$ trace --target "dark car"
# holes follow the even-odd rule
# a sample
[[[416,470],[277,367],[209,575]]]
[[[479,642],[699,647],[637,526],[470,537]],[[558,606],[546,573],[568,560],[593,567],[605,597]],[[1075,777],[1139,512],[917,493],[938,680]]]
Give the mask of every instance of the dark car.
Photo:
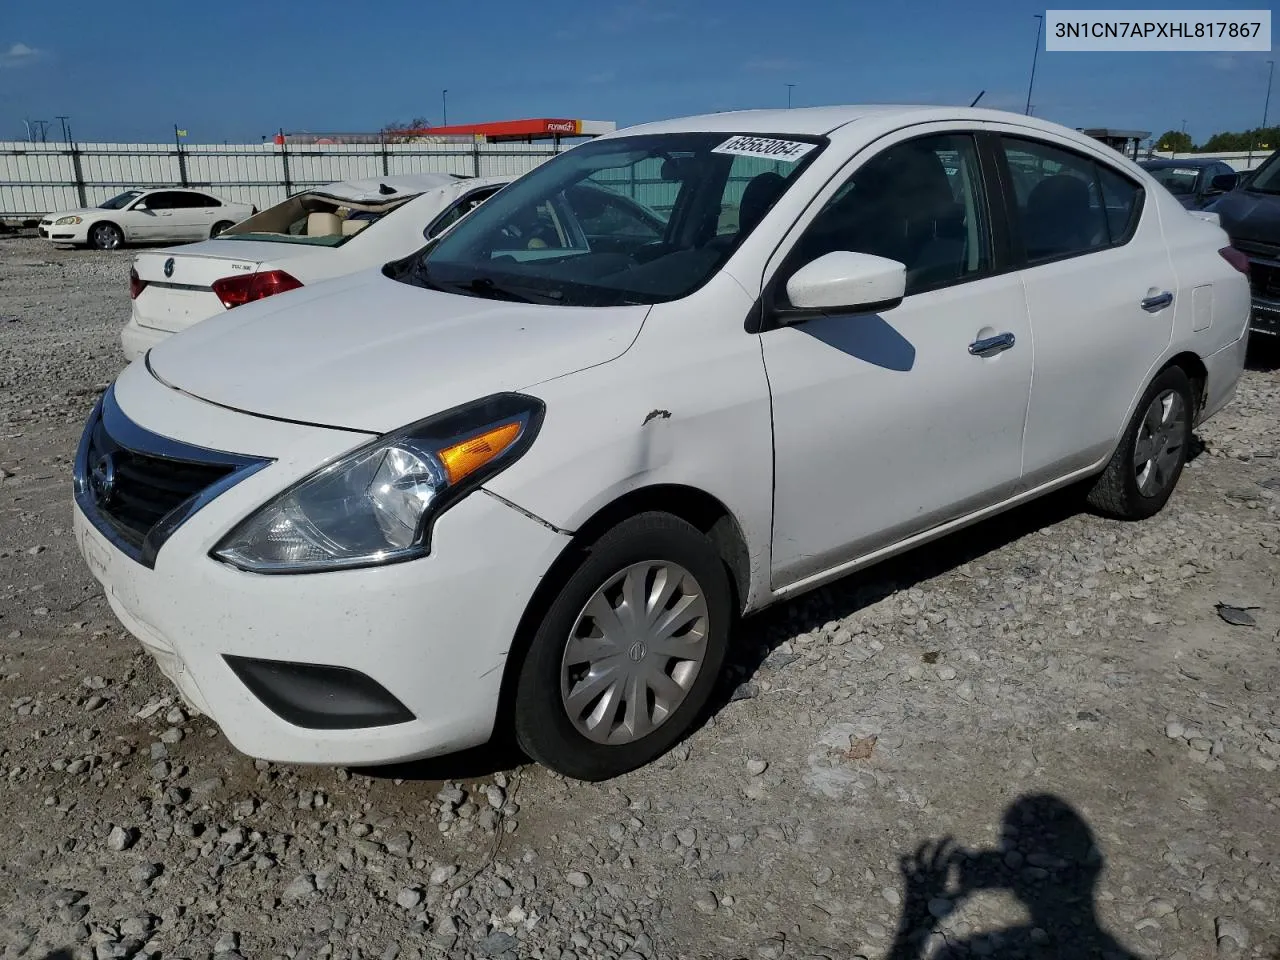
[[[1207,209],[1219,216],[1220,224],[1230,237],[1234,246],[1249,258],[1253,308],[1252,328],[1254,332],[1280,337],[1280,161],[1278,152],[1273,154],[1236,189],[1220,197]]]
[[[1229,165],[1217,159],[1188,157],[1180,159],[1160,159],[1141,161],[1140,165],[1172,193],[1188,209],[1202,209],[1219,198],[1223,194],[1235,188],[1239,181],[1239,176]]]

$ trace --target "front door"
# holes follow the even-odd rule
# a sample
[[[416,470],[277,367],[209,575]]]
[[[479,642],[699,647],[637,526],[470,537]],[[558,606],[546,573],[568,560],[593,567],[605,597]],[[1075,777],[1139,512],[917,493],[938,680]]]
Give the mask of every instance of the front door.
[[[972,134],[948,132],[891,141],[829,191],[821,210],[785,251],[763,298],[785,297],[785,278],[805,264],[835,249],[871,253],[903,262],[907,268],[906,296],[900,305],[877,313],[829,313],[762,332],[762,344],[773,404],[775,490],[772,559],[774,588],[780,588],[1009,496],[1021,474],[1022,437],[1032,374],[1032,348],[1023,288],[1017,274],[997,274],[982,164]]]

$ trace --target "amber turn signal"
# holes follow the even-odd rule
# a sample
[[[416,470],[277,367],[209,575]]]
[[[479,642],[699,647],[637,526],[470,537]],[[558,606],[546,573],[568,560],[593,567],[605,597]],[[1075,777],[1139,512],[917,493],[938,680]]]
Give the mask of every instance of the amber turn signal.
[[[440,461],[444,465],[448,481],[452,486],[494,459],[515,442],[521,432],[521,422],[512,422],[493,427],[478,435],[439,451],[437,455]]]

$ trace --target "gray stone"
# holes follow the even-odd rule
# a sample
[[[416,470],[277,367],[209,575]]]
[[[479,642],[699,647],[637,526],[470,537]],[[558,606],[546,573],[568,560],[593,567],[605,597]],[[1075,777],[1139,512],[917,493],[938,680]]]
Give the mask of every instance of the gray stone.
[[[117,852],[122,852],[132,847],[138,839],[138,830],[114,825],[109,834],[107,840],[108,849]]]
[[[396,897],[396,903],[402,908],[408,910],[417,907],[423,899],[423,895],[420,889],[413,887],[401,888]]]
[[[579,889],[584,889],[590,887],[592,883],[592,879],[587,873],[575,870],[567,873],[565,877],[566,881],[572,886]]]

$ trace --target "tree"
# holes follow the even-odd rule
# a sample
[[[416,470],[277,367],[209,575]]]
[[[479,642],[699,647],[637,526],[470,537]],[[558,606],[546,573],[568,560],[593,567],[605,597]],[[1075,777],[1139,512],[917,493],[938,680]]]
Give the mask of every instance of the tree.
[[[1179,130],[1168,130],[1156,139],[1157,150],[1181,153],[1191,152],[1194,148],[1193,142],[1189,134]]]
[[[379,131],[383,134],[391,134],[398,131],[407,130],[421,130],[429,127],[431,123],[424,117],[419,116],[404,122],[395,122],[387,124]],[[391,142],[407,139],[402,137],[388,137]]]

